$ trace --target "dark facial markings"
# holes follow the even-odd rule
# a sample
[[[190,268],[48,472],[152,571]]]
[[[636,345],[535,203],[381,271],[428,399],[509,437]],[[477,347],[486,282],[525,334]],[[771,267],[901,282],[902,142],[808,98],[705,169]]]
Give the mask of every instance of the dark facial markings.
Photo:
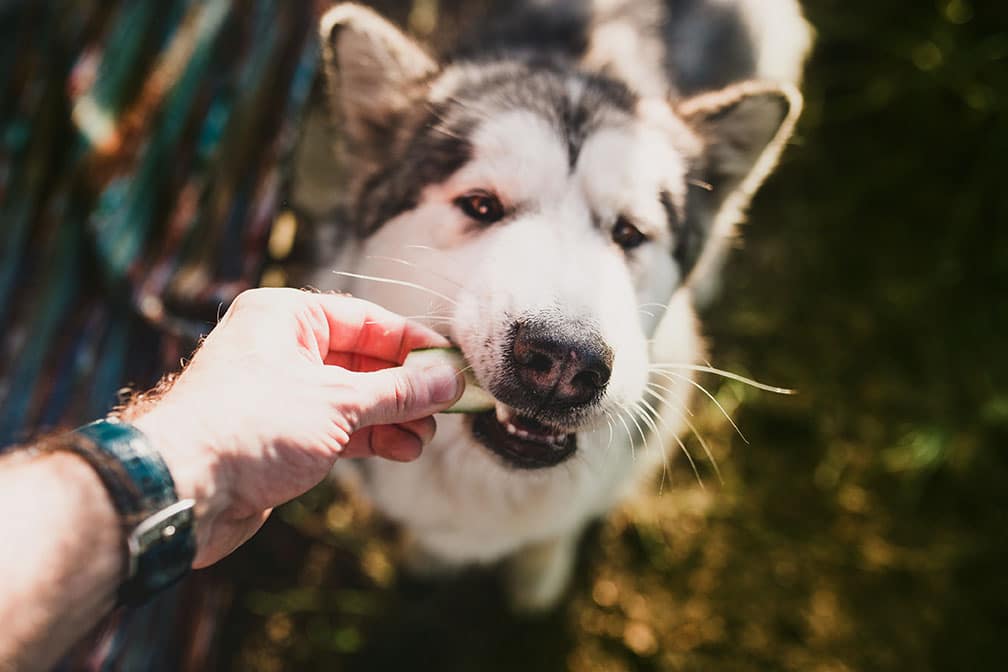
[[[704,236],[698,225],[698,221],[691,216],[690,208],[691,204],[688,196],[686,205],[683,209],[677,205],[671,193],[667,190],[662,190],[659,195],[660,202],[666,214],[668,225],[674,241],[673,257],[679,265],[681,278],[686,279],[699,257],[702,250]],[[701,188],[690,185],[689,190]]]
[[[399,152],[393,150],[383,166],[366,180],[356,200],[356,211],[359,218],[359,234],[364,237],[374,232],[390,219],[417,206],[422,190],[429,185],[443,182],[472,159],[473,148],[467,138],[476,121],[464,116],[448,118],[445,106],[431,108],[430,113]]]
[[[633,114],[637,97],[623,84],[597,75],[573,74],[554,61],[531,60],[504,64],[488,61],[485,67],[475,68],[468,72],[470,79],[459,84],[455,92],[445,102],[430,106],[426,116],[414,122],[404,141],[397,142],[390,136],[388,159],[364,183],[355,200],[359,236],[368,236],[389,220],[416,207],[424,187],[445,181],[472,159],[473,148],[468,139],[473,131],[486,117],[487,111],[527,110],[539,115],[552,124],[567,145],[569,165],[573,169],[584,140],[607,118],[615,114]],[[577,80],[578,98],[571,100],[570,83]]]
[[[569,169],[573,172],[585,140],[599,125],[604,111],[614,109],[626,114],[632,114],[637,102],[637,97],[623,84],[612,80],[593,76],[583,78],[584,87],[577,100],[572,100],[568,94],[559,101],[557,117],[555,121],[567,145]]]

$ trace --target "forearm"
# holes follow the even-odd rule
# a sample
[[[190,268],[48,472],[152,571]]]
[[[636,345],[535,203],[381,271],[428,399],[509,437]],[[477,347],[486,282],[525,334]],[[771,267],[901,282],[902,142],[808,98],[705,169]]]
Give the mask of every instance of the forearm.
[[[48,670],[60,656],[93,627],[99,616],[111,610],[124,569],[123,535],[114,507],[95,471],[82,459],[66,452],[28,457],[19,453],[0,460],[0,505],[4,551],[0,556],[0,570],[5,586],[0,595],[0,670]]]

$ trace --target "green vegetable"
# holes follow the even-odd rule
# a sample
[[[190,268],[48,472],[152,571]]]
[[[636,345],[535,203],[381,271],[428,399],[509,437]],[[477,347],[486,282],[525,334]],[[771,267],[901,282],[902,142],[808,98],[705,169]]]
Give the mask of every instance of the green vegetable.
[[[444,412],[449,413],[478,413],[493,409],[495,405],[495,399],[490,393],[480,387],[473,374],[470,366],[464,358],[460,350],[453,348],[425,348],[412,351],[407,355],[404,365],[426,367],[439,364],[447,364],[462,372],[465,382],[465,389],[459,400]]]

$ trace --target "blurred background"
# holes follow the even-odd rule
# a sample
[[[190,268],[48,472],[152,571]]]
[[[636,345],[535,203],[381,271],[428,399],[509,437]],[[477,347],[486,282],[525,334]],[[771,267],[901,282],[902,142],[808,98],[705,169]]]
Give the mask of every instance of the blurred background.
[[[475,572],[436,585],[410,580],[395,567],[395,530],[329,490],[319,489],[278,511],[258,537],[202,579],[214,587],[193,611],[171,612],[174,621],[206,620],[213,664],[189,662],[189,669],[279,670],[783,670],[806,671],[996,669],[1008,630],[1008,233],[1005,180],[1008,151],[1008,5],[977,0],[806,0],[802,5],[818,36],[806,79],[807,108],[792,145],[754,203],[741,246],[727,265],[724,292],[702,315],[715,365],[800,391],[784,398],[713,379],[702,380],[741,428],[744,440],[711,403],[697,403],[697,415],[724,482],[701,460],[699,483],[684,459],[675,460],[663,486],[597,525],[585,541],[575,587],[558,611],[533,620],[509,617],[491,573]],[[105,412],[124,383],[147,385],[175,364],[229,298],[246,286],[291,282],[306,244],[302,214],[289,208],[290,164],[315,75],[314,21],[321,2],[101,3],[0,3],[0,323],[4,324],[0,373],[0,443]],[[452,33],[482,2],[379,2],[381,10],[422,38]]]

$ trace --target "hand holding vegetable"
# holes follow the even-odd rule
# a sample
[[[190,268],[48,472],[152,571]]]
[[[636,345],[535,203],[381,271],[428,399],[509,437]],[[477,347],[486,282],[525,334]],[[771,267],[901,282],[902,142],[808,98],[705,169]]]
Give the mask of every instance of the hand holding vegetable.
[[[155,403],[134,405],[122,415],[146,433],[162,453],[174,477],[180,497],[192,497],[197,501],[198,543],[196,566],[210,565],[244,542],[259,528],[273,507],[304,493],[325,477],[336,458],[374,455],[401,461],[414,460],[436,431],[432,414],[450,407],[463,392],[457,362],[434,357],[400,366],[413,349],[448,346],[447,341],[435,332],[370,303],[350,297],[285,289],[258,289],[241,293],[169,390]]]

